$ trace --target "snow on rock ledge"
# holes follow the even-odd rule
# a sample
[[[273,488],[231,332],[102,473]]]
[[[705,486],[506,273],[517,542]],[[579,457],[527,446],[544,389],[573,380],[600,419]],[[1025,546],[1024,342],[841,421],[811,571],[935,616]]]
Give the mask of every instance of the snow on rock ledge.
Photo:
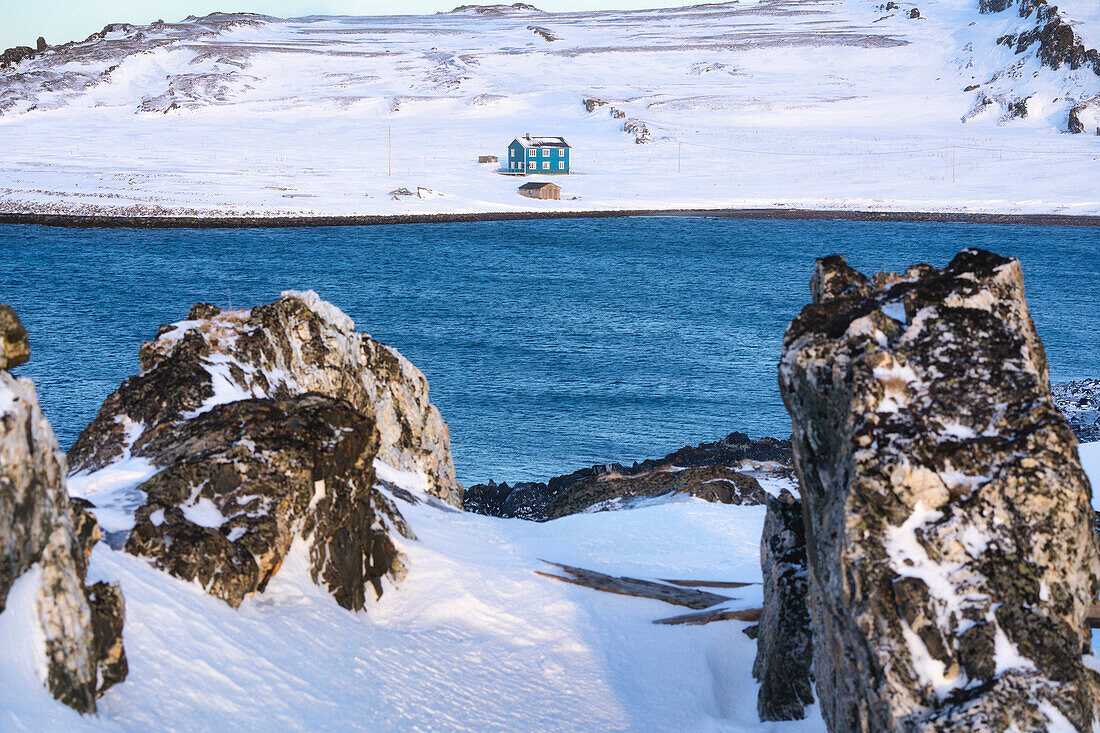
[[[328,589],[344,608],[363,609],[369,591],[380,597],[384,579],[401,580],[405,567],[395,536],[413,537],[397,509],[378,487],[377,465],[436,497],[457,505],[462,488],[455,482],[446,425],[429,399],[424,376],[395,351],[355,332],[352,320],[312,292],[287,292],[277,302],[244,311],[223,311],[206,304],[195,305],[185,321],[162,327],[156,339],[141,346],[142,371],[105,400],[95,420],[82,432],[69,454],[73,492],[90,501],[106,526],[111,545],[148,558],[173,575],[194,581],[235,608],[249,594],[263,591],[297,537],[307,542],[314,580]]]
[[[0,304],[0,617],[17,586],[33,596],[33,602],[24,597],[24,619],[5,618],[3,624],[16,623],[22,627],[11,631],[22,638],[35,640],[31,651],[20,662],[3,653],[14,650],[0,648],[5,685],[20,683],[7,675],[38,676],[56,698],[82,713],[96,712],[96,696],[126,676],[126,659],[122,644],[124,609],[118,584],[97,583],[89,588],[84,585],[87,555],[99,535],[95,522],[76,505],[70,506],[65,484],[65,461],[49,423],[41,412],[32,381],[15,377],[5,369],[25,362],[29,355],[25,331],[11,308]],[[20,614],[20,608],[11,608],[9,614]]]
[[[1028,312],[1019,262],[976,250],[964,250],[942,271],[923,265],[869,280],[835,256],[818,261],[811,285],[813,300],[787,329],[779,371],[781,391],[794,425],[794,458],[805,506],[816,683],[824,717],[831,730],[1004,730],[1091,729],[1095,725],[1100,677],[1083,663],[1081,653],[1090,644],[1085,615],[1100,586],[1100,566],[1087,478],[1081,469],[1072,432],[1052,401],[1044,351]]]

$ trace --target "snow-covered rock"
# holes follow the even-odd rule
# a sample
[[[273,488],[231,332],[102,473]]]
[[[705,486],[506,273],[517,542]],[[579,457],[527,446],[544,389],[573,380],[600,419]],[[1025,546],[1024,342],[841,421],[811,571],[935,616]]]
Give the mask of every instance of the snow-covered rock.
[[[96,712],[96,696],[126,676],[126,658],[122,647],[123,603],[117,584],[100,583],[85,587],[86,550],[98,533],[93,520],[74,506],[71,511],[65,485],[65,458],[39,405],[32,381],[14,377],[6,368],[26,361],[29,350],[24,329],[9,306],[0,306],[0,625],[7,644],[9,633],[21,637],[28,645],[18,664],[0,670],[0,685],[19,686],[37,679],[59,700],[83,713]]]
[[[836,256],[819,260],[811,285],[813,300],[787,328],[779,371],[781,390],[794,425],[794,457],[805,509],[815,650],[814,671],[823,716],[832,730],[1051,730],[1063,725],[1086,731],[1096,725],[1100,678],[1081,658],[1090,641],[1084,618],[1100,587],[1100,566],[1088,485],[1069,426],[1052,401],[1044,351],[1028,312],[1019,262],[976,250],[964,250],[942,271],[923,265],[867,279]]]
[[[396,479],[433,498],[457,505],[462,487],[455,482],[446,425],[428,398],[428,384],[421,373],[395,351],[355,331],[352,319],[311,292],[287,292],[277,302],[244,311],[223,311],[203,303],[195,306],[185,321],[162,327],[156,339],[141,346],[142,371],[105,400],[95,420],[83,431],[69,452],[71,492],[91,501],[113,547],[153,559],[157,567],[198,584],[234,607],[249,595],[263,591],[298,537],[308,544],[312,577],[348,609],[363,609],[369,591],[380,598],[384,579],[401,580],[406,566],[393,538],[413,536],[397,509],[376,486]]]

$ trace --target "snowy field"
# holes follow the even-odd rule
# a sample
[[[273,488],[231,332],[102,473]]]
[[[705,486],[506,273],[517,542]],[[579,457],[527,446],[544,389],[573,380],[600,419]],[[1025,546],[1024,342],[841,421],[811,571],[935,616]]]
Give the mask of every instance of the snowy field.
[[[731,620],[702,626],[656,626],[652,621],[681,611],[662,602],[607,594],[538,576],[544,559],[633,577],[760,581],[758,546],[764,507],[737,507],[687,499],[616,512],[576,515],[542,524],[399,503],[420,540],[405,542],[410,575],[363,614],[346,611],[310,580],[304,549],[297,546],[264,594],[249,599],[236,611],[191,585],[151,568],[147,561],[98,545],[93,556],[90,579],[120,579],[127,604],[125,640],[131,675],[101,699],[99,718],[83,718],[52,699],[36,678],[25,641],[10,638],[26,610],[20,583],[13,588],[7,613],[0,615],[0,729],[7,731],[80,730],[295,731],[363,730],[562,731],[824,731],[815,705],[805,721],[761,725],[756,716],[757,685],[750,676],[756,645],[741,632],[747,624]],[[1094,485],[1100,484],[1100,443],[1082,446],[1081,454]],[[760,588],[734,590],[733,609],[759,606]]]
[[[1069,108],[1100,93],[1100,75],[1039,67],[1031,51],[1018,57],[994,39],[1030,27],[1013,12],[979,16],[976,0],[920,0],[918,20],[908,17],[912,2],[887,13],[873,0],[749,0],[718,5],[632,12],[475,14],[371,18],[325,17],[227,26],[191,21],[112,31],[100,42],[46,54],[0,74],[0,212],[214,215],[451,213],[495,211],[740,207],[1100,214],[1100,136],[1066,134]],[[508,142],[525,133],[565,136],[572,145],[572,175],[555,179],[563,186],[562,201],[534,201],[517,196],[518,180],[476,161],[479,154],[505,157]],[[1096,45],[1100,21],[1092,0],[1063,3],[1082,37]],[[644,124],[652,141],[641,145],[622,127],[631,120]],[[1027,118],[1008,119],[1008,107],[1028,98]],[[609,104],[586,110],[584,98],[597,98]],[[415,193],[395,200],[388,192],[401,187]]]

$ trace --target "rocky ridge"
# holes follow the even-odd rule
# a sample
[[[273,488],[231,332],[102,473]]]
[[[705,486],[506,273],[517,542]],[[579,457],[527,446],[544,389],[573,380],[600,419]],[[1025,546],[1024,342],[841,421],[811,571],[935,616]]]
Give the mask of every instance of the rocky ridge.
[[[98,85],[109,83],[118,66],[135,55],[214,36],[236,27],[261,25],[273,18],[249,13],[212,13],[202,17],[190,16],[177,24],[159,21],[146,25],[111,23],[84,40],[49,46],[41,38],[37,48],[19,47],[7,50],[0,57],[0,69],[7,69],[0,76],[0,116],[40,109],[59,109]],[[148,92],[138,105],[137,112],[161,112],[224,103],[249,88],[252,79],[241,72],[250,66],[248,50],[227,46],[212,54],[199,54],[193,60],[194,69],[191,73],[167,75],[164,90]]]
[[[106,399],[97,417],[79,436],[69,453],[72,490],[115,518],[107,533],[112,545],[153,560],[159,568],[197,583],[232,606],[264,588],[296,541],[308,552],[313,579],[328,589],[343,607],[363,609],[370,589],[380,597],[385,579],[398,582],[405,572],[399,543],[414,536],[387,493],[388,477],[399,475],[432,499],[458,505],[462,487],[455,481],[446,425],[430,401],[425,377],[397,352],[357,332],[348,317],[312,292],[286,292],[278,301],[246,310],[222,310],[204,303],[194,306],[185,321],[165,326],[140,351],[142,370]]]
[[[721,440],[683,448],[660,459],[648,459],[628,467],[618,463],[594,466],[542,482],[497,483],[493,481],[469,487],[462,500],[465,510],[487,515],[543,521],[584,511],[620,508],[632,500],[675,493],[689,495],[723,503],[759,505],[764,502],[764,493],[755,479],[737,470],[744,464],[772,464],[769,468],[782,472],[790,460],[790,442],[771,438],[751,439],[743,433],[735,432]]]
[[[836,256],[819,260],[811,284],[813,300],[787,328],[779,371],[782,394],[794,426],[793,454],[804,506],[814,651],[813,670],[823,715],[830,730],[1089,730],[1097,724],[1100,677],[1081,660],[1090,643],[1085,617],[1100,588],[1100,564],[1088,483],[1077,458],[1076,440],[1051,398],[1045,354],[1028,312],[1019,262],[977,250],[964,250],[942,271],[924,264],[867,279]]]
[[[57,699],[82,713],[95,713],[97,696],[126,677],[127,665],[122,639],[125,609],[118,583],[85,584],[88,557],[100,534],[94,518],[77,502],[70,503],[65,484],[65,459],[47,420],[41,412],[32,381],[14,376],[7,370],[25,363],[30,355],[26,332],[13,310],[0,304],[0,612],[24,613],[25,635],[40,640],[46,686]],[[28,608],[7,608],[13,594],[23,595],[25,582],[32,599],[21,599]]]

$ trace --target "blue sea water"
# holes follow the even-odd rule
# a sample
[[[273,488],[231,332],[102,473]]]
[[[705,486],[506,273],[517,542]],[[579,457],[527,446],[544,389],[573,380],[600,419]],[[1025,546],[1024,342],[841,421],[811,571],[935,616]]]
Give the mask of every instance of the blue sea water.
[[[242,307],[272,301],[285,289],[313,289],[353,317],[359,329],[398,349],[428,376],[432,397],[450,426],[457,475],[462,482],[543,479],[587,465],[656,457],[687,444],[717,439],[733,430],[785,438],[791,430],[775,381],[782,331],[806,302],[814,257],[840,252],[862,271],[899,270],[920,260],[943,267],[960,248],[974,246],[1021,258],[1033,317],[1044,340],[1054,381],[1100,376],[1100,229],[906,223],[753,221],[663,217],[298,229],[214,230],[89,230],[0,225],[0,301],[14,306],[30,333],[33,359],[17,373],[34,378],[44,409],[65,449],[122,380],[138,371],[138,347],[164,323],[181,320],[195,301]]]

